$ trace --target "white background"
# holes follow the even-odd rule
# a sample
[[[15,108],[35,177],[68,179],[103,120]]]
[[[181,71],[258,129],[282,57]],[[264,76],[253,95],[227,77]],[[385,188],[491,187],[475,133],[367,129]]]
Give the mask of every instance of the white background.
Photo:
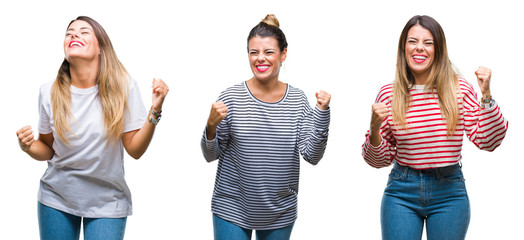
[[[246,39],[249,32],[268,12],[276,15],[289,42],[288,56],[279,79],[305,91],[313,105],[315,91],[322,89],[332,94],[330,134],[326,154],[318,166],[312,166],[302,160],[298,218],[291,239],[380,239],[379,211],[382,194],[390,168],[376,170],[367,165],[361,157],[361,148],[370,118],[370,108],[380,87],[394,79],[398,39],[405,24],[413,15],[424,14],[434,17],[442,26],[447,37],[450,59],[479,92],[474,73],[479,65],[493,68],[492,92],[510,126],[503,144],[493,153],[478,150],[465,138],[463,150],[463,167],[472,208],[468,239],[513,239],[521,237],[524,211],[522,196],[524,157],[516,150],[523,144],[522,107],[524,38],[522,7],[511,1],[361,1],[354,3],[346,1],[212,1],[54,1],[3,1],[0,5],[0,102],[3,107],[0,128],[2,152],[0,171],[0,239],[38,239],[38,228],[36,211],[39,180],[46,168],[46,163],[34,161],[19,149],[15,133],[22,126],[30,124],[36,130],[38,121],[37,101],[39,86],[54,79],[63,58],[63,39],[68,22],[80,15],[87,15],[101,23],[109,35],[120,59],[139,85],[147,109],[151,102],[150,87],[153,76],[163,78],[171,89],[164,105],[162,118],[147,153],[138,162],[126,156],[126,178],[133,195],[134,214],[127,221],[126,239],[212,239],[212,226],[210,204],[217,162],[206,163],[202,156],[199,143],[211,104],[226,87],[248,79],[252,76],[247,60]]]

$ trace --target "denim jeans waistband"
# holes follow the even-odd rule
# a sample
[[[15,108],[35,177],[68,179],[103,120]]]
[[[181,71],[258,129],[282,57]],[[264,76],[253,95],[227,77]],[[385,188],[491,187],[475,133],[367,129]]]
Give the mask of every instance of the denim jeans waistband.
[[[406,166],[402,166],[396,162],[394,164],[394,168],[401,172],[414,175],[433,175],[437,176],[446,175],[446,173],[449,173],[461,168],[461,164],[459,163],[449,166],[437,168],[423,169],[419,170]]]

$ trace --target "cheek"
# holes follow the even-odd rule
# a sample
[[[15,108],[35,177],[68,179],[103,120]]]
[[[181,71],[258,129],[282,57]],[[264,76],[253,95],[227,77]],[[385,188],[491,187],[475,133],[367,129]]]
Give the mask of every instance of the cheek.
[[[69,40],[70,39],[64,39],[63,45],[64,49],[68,48]]]
[[[96,38],[97,37],[93,37],[90,39],[88,39],[89,45],[93,48],[95,52],[99,53],[100,51],[100,47],[98,42]]]

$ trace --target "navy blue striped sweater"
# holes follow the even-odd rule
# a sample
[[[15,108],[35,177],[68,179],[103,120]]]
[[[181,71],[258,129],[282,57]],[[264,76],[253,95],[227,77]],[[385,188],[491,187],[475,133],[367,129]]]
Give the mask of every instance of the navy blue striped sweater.
[[[285,95],[281,100],[275,103],[269,103],[258,100],[252,95],[244,82],[227,89],[220,94],[218,101],[223,101],[229,109],[227,115],[217,128],[217,136],[212,140],[207,140],[205,130],[201,142],[202,152],[208,162],[219,159],[212,202],[212,212],[218,216],[243,228],[262,230],[282,228],[291,224],[297,219],[297,198],[299,182],[299,153],[307,161],[312,164],[317,164],[323,156],[327,143],[330,118],[330,110],[321,110],[317,108],[311,108],[304,93],[300,90],[288,85]]]

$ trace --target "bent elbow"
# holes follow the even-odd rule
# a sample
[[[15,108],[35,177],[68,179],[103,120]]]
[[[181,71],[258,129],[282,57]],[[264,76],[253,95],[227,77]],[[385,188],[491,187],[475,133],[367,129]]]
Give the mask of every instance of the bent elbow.
[[[209,157],[204,157],[207,163],[208,162],[209,163],[215,160],[217,160]]]

